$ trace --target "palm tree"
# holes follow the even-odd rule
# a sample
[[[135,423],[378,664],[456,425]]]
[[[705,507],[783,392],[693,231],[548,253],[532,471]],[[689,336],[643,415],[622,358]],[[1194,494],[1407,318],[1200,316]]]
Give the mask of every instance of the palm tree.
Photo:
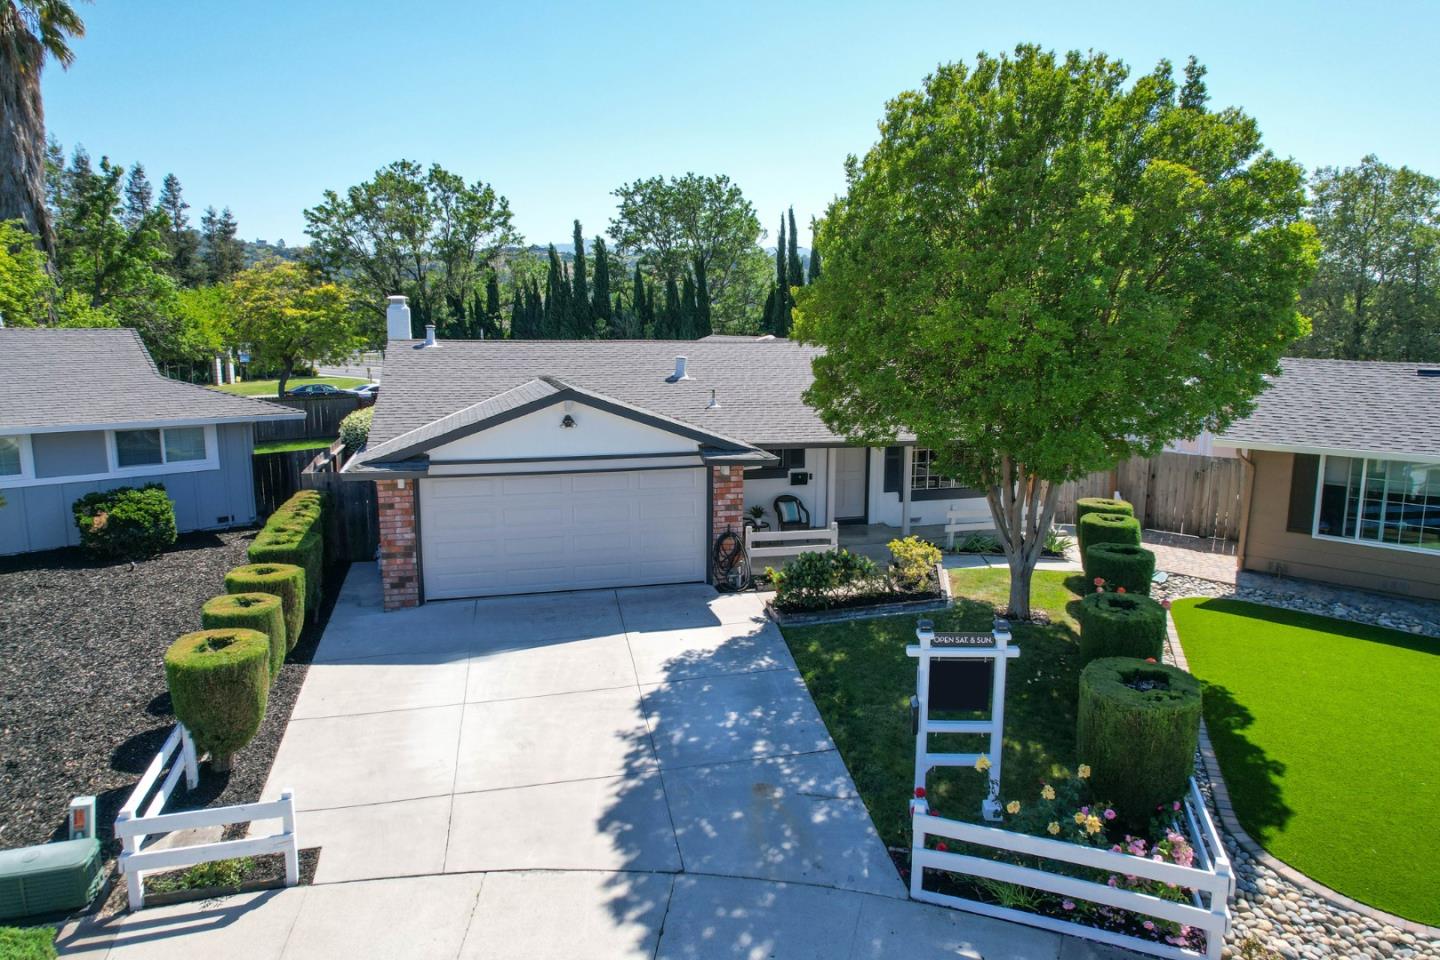
[[[40,75],[48,57],[67,68],[74,59],[70,38],[84,36],[84,23],[67,0],[0,0],[0,220],[17,219],[38,238],[41,246],[53,261],[54,237],[45,204],[45,135]]]

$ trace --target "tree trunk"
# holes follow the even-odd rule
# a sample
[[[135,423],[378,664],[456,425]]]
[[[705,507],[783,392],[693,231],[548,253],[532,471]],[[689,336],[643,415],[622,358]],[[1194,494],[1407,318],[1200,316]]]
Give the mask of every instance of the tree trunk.
[[[286,391],[286,387],[293,371],[294,363],[294,359],[288,359],[283,362],[278,380],[277,395],[278,398],[284,398]]]
[[[1031,620],[1031,579],[1051,526],[1059,494],[1059,485],[1030,473],[1025,466],[1007,456],[1002,458],[999,482],[991,485],[987,492],[987,498],[1011,575],[1009,603],[1006,613],[1010,619]]]
[[[55,252],[55,241],[45,202],[45,133],[40,71],[44,51],[33,51],[33,66],[27,69],[16,63],[0,46],[0,220],[19,219],[26,230],[32,233],[53,267]],[[15,39],[16,44],[34,44],[33,37],[21,36]]]

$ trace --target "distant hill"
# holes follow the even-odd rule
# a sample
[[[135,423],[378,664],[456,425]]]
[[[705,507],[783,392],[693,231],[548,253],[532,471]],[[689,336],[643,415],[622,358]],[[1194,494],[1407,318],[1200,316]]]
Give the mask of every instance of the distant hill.
[[[266,240],[243,241],[245,260],[245,267],[249,267],[266,259],[277,258],[287,261],[298,261],[302,259],[307,248],[302,246],[297,247],[287,246],[283,239],[274,243]]]

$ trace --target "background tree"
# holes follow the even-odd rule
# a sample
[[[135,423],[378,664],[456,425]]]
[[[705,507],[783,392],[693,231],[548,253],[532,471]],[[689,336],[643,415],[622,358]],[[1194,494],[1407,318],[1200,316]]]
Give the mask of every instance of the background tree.
[[[600,337],[609,336],[613,311],[611,299],[609,255],[604,239],[598,236],[594,239],[594,256],[595,262],[593,292],[591,298],[591,311],[594,321],[596,335]]]
[[[1263,150],[1257,125],[1238,110],[1207,111],[1201,69],[1192,61],[1179,88],[1167,62],[1128,86],[1127,68],[1101,54],[1057,56],[1026,45],[1013,54],[940,67],[920,89],[889,102],[877,146],[847,165],[848,191],[831,205],[818,239],[826,253],[825,280],[800,289],[796,336],[826,346],[808,397],[831,428],[867,445],[887,443],[906,430],[935,452],[940,470],[984,488],[1011,571],[1010,615],[1029,618],[1031,576],[1053,517],[1059,484],[1135,455],[1152,455],[1168,441],[1224,425],[1249,410],[1288,343],[1305,330],[1295,299],[1314,268],[1315,232],[1299,219],[1304,200],[1301,170]]]
[[[484,337],[488,339],[502,339],[504,332],[502,303],[498,277],[497,273],[493,270],[487,275],[485,299],[485,315]]]
[[[812,217],[811,224],[812,232],[811,251],[810,249],[808,283],[813,284],[822,276],[822,261],[819,243],[815,239],[817,231],[816,221]]]
[[[133,230],[147,217],[153,212],[153,192],[142,164],[136,163],[131,168],[125,182],[122,222],[127,228]]]
[[[438,322],[451,296],[468,297],[504,246],[519,242],[507,200],[482,181],[470,183],[436,164],[428,169],[403,159],[378,170],[372,179],[339,193],[326,191],[320,204],[304,212],[316,264],[331,278],[347,277],[354,284],[364,304],[378,316],[383,315],[384,297],[398,293],[409,296],[419,324]]]
[[[238,273],[230,285],[236,342],[248,345],[256,364],[278,370],[278,394],[283,395],[295,368],[303,362],[337,362],[351,355],[361,342],[353,308],[353,295],[337,284],[317,279],[301,264],[270,260]]]
[[[49,257],[54,255],[55,241],[46,206],[46,139],[41,83],[42,71],[48,57],[67,68],[75,58],[69,41],[84,35],[85,27],[73,4],[59,0],[0,0],[0,220],[18,219],[37,240]]]
[[[610,223],[609,234],[621,252],[637,255],[653,279],[662,284],[679,281],[697,260],[703,262],[717,324],[744,323],[745,317],[722,314],[735,303],[725,296],[747,254],[763,236],[753,205],[744,196],[742,190],[725,176],[704,176],[688,173],[681,177],[638,179],[613,191],[618,199],[617,213]]]
[[[1313,333],[1297,345],[1297,353],[1322,357],[1415,361],[1440,359],[1440,181],[1405,167],[1393,168],[1368,155],[1358,166],[1344,169],[1322,168],[1312,175],[1310,215],[1322,244],[1317,274],[1302,296],[1302,309],[1313,319]]]
[[[791,288],[803,286],[805,282],[803,265],[798,253],[798,235],[792,206],[788,210],[788,237],[787,260],[788,283]]]
[[[570,303],[571,315],[568,328],[572,336],[578,338],[594,337],[594,326],[590,298],[590,291],[583,233],[580,223],[577,218],[574,222],[573,241],[574,255],[572,275],[573,288]]]
[[[177,283],[186,286],[193,286],[201,280],[203,272],[199,259],[200,240],[197,232],[191,228],[187,211],[190,205],[184,200],[182,186],[177,176],[171,172],[164,179],[156,208],[165,215],[164,237],[169,256],[166,271]]]
[[[244,246],[238,238],[238,224],[228,206],[218,213],[212,205],[206,208],[201,218],[200,239],[200,259],[205,280],[212,284],[228,282],[244,267]]]

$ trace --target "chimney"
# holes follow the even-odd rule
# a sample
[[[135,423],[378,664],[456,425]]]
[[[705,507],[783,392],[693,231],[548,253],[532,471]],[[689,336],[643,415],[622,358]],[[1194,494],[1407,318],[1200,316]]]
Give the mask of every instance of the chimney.
[[[675,359],[675,366],[674,373],[670,376],[666,378],[666,382],[671,383],[692,379],[688,376],[687,369],[687,357],[678,355]]]
[[[387,326],[387,341],[406,340],[413,339],[410,310],[408,306],[408,298],[404,296],[389,296],[387,300],[386,318]]]
[[[434,324],[427,324],[425,328],[425,347],[433,347],[437,346],[435,332],[436,328]]]

